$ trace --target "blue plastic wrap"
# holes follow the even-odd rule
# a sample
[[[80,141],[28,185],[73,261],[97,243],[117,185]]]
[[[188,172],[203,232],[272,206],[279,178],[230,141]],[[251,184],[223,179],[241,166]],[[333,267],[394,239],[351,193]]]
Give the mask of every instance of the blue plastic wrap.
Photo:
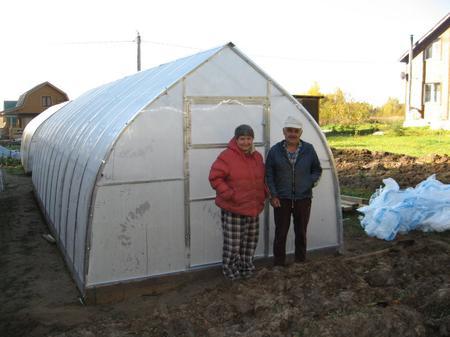
[[[414,188],[409,188],[401,190],[395,180],[391,178],[382,180],[385,186],[372,195],[368,206],[361,207],[357,210],[365,215],[361,219],[361,224],[367,234],[385,240],[392,240],[396,237],[397,233],[405,233],[411,230],[434,231],[444,231],[450,229],[450,185],[441,182],[435,179],[435,174],[420,183]]]
[[[10,150],[2,146],[0,146],[0,157],[8,157],[21,160],[20,159],[20,151]]]

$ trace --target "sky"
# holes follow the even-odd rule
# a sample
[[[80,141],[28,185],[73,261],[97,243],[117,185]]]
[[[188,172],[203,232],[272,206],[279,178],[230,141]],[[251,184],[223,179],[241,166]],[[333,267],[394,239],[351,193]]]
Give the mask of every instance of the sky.
[[[240,0],[215,1],[211,0],[126,0],[15,0],[0,2],[0,39],[1,43],[0,64],[0,100],[17,100],[21,94],[47,80],[68,94],[70,99],[74,99],[90,89],[134,73],[137,69],[137,31],[141,36],[141,66],[143,70],[192,54],[231,42],[291,94],[305,93],[317,81],[322,93],[331,93],[340,87],[350,99],[367,102],[376,106],[382,105],[390,97],[398,98],[403,103],[404,89],[400,74],[406,68],[398,59],[408,50],[411,33],[417,41],[450,11],[450,0],[317,0],[313,1],[293,0],[266,1]]]

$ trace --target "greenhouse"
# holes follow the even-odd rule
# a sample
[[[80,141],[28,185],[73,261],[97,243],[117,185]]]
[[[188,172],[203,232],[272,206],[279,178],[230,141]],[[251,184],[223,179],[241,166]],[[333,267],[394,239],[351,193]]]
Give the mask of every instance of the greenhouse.
[[[219,208],[214,204],[215,193],[210,187],[208,177],[210,166],[220,152],[225,149],[237,125],[247,123],[255,130],[255,146],[264,156],[271,146],[283,138],[282,127],[287,116],[294,115],[301,119],[304,126],[303,138],[314,145],[323,168],[322,178],[315,189],[308,235],[308,250],[329,249],[338,250],[342,244],[342,224],[338,181],[331,152],[319,127],[306,110],[287,92],[231,43],[146,70],[93,89],[61,107],[34,127],[30,144],[22,155],[32,157],[32,163],[28,158],[36,195],[50,228],[82,294],[93,288],[208,268],[221,263],[222,239]],[[274,229],[272,209],[268,206],[261,216],[260,234],[256,257],[271,257]],[[293,251],[293,232],[289,237],[288,251]]]
[[[45,121],[62,107],[66,105],[68,101],[62,103],[54,105],[50,107],[31,120],[24,129],[21,141],[21,147],[20,151],[21,155],[21,162],[24,170],[27,174],[31,173],[32,163],[32,147],[34,144],[33,137],[37,130]]]

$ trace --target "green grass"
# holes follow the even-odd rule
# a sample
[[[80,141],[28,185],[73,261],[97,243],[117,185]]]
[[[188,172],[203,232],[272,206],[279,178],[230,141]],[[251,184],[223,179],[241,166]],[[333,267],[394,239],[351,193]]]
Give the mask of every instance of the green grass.
[[[343,149],[367,149],[371,151],[388,152],[400,154],[404,154],[416,157],[423,157],[431,154],[450,155],[450,131],[437,131],[419,128],[402,128],[396,125],[388,127],[380,127],[380,130],[384,132],[384,135],[347,135],[333,134],[327,136],[328,143],[331,147]]]
[[[372,190],[368,190],[368,189],[356,186],[351,187],[341,186],[340,187],[340,191],[342,195],[347,195],[366,199],[370,199],[371,195],[375,192]]]
[[[3,170],[8,173],[12,175],[24,175],[24,171],[22,166],[18,166],[14,167],[2,167]]]
[[[324,126],[322,129],[327,131],[327,135],[332,136],[330,135],[336,136],[334,135],[345,136],[364,135],[371,134],[379,130],[380,124],[376,123],[363,123],[365,124],[351,125],[344,125],[332,124]]]
[[[0,157],[0,168],[2,168],[9,173],[14,174],[21,174],[24,172],[21,164],[21,160],[19,159],[10,158],[4,157]]]
[[[7,144],[9,145],[5,145],[4,147],[10,150],[16,151],[20,151],[21,146],[19,145],[21,144]]]

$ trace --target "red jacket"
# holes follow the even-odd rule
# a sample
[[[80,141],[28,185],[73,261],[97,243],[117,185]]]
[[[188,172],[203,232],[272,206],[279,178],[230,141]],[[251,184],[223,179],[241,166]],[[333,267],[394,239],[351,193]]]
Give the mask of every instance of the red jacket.
[[[228,143],[228,148],[221,153],[212,165],[209,176],[209,180],[212,188],[216,190],[217,195],[215,201],[217,206],[233,213],[246,216],[258,216],[263,209],[267,190],[265,185],[264,168],[263,158],[259,152],[254,151],[250,154],[246,154],[238,148],[235,138]]]

